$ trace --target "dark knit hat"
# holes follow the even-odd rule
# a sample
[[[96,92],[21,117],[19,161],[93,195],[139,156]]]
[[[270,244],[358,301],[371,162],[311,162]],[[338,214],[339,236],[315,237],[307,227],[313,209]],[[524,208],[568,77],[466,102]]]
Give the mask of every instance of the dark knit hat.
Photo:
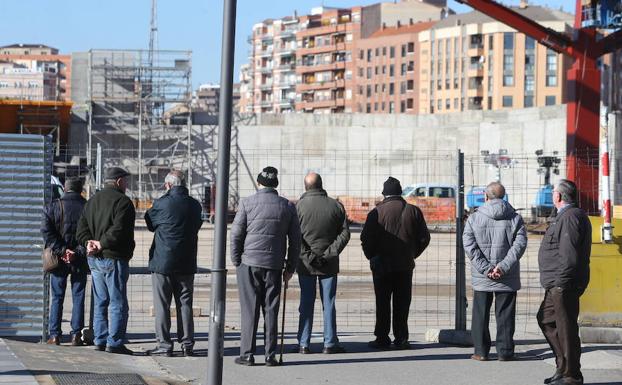
[[[263,186],[268,187],[276,188],[278,185],[278,171],[275,167],[268,166],[263,169],[261,173],[257,177],[257,182]]]
[[[108,180],[116,180],[130,175],[128,171],[120,167],[111,167],[106,170],[105,175],[105,179]]]
[[[402,195],[402,188],[399,180],[395,178],[391,177],[390,177],[384,182],[382,194],[383,196],[398,195]]]

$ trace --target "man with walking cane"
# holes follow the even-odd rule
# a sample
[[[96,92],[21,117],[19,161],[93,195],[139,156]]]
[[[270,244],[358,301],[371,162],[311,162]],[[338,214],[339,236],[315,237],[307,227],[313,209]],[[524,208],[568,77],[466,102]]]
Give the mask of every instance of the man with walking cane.
[[[276,190],[278,183],[278,170],[273,167],[265,167],[256,179],[260,188],[257,193],[241,200],[230,232],[231,246],[231,259],[236,271],[241,310],[241,324],[240,355],[235,360],[236,364],[250,366],[255,365],[256,336],[260,310],[264,313],[265,362],[266,366],[279,366],[276,356],[278,333],[278,314],[280,302],[281,278],[286,286],[295,271],[299,257],[301,244],[300,226],[295,206],[286,199],[279,196]]]

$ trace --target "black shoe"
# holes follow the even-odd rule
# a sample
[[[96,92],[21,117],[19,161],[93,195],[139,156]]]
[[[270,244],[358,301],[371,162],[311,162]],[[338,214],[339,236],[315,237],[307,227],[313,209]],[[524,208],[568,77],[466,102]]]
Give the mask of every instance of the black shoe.
[[[395,349],[400,350],[407,350],[411,349],[411,346],[409,341],[407,340],[399,341],[397,340],[393,342]]]
[[[106,350],[106,345],[95,345],[94,348],[94,350],[103,352],[104,351]]]
[[[302,347],[301,345],[297,351],[297,352],[301,354],[311,354],[312,352],[309,347]]]
[[[160,347],[155,347],[157,348],[151,349],[146,351],[146,354],[152,356],[162,356],[171,357],[172,355],[172,349],[168,349]]]
[[[280,364],[273,355],[269,357],[267,357],[265,362],[265,366],[269,367],[273,367],[280,366]]]
[[[390,349],[391,346],[390,341],[386,340],[382,340],[376,339],[368,343],[368,347],[375,349],[382,350],[386,350]]]
[[[182,352],[185,357],[190,357],[194,356],[193,346],[188,346],[182,345]]]
[[[544,384],[549,384],[559,379],[563,378],[563,375],[559,372],[556,371],[554,375],[544,380]]]
[[[129,355],[133,355],[133,351],[129,349],[124,345],[121,345],[117,347],[106,346],[105,351],[109,353],[118,354]]]
[[[254,356],[252,355],[247,355],[249,356],[244,356],[236,357],[234,361],[235,363],[239,365],[250,366],[254,366],[255,364]]]
[[[498,361],[514,361],[517,359],[515,355],[513,354],[511,355],[499,355],[498,357]]]
[[[346,349],[343,346],[337,345],[330,347],[324,347],[323,351],[321,351],[325,354],[331,354],[346,353]]]

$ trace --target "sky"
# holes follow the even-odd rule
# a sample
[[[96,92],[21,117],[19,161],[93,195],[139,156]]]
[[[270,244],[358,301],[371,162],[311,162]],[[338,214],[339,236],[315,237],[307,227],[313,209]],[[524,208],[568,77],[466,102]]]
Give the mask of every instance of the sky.
[[[92,49],[147,49],[149,44],[149,32],[151,8],[151,0],[0,0],[0,45],[19,43],[34,43],[48,45],[59,49],[61,53],[82,52]],[[204,83],[219,83],[223,0],[158,0],[158,49],[193,51],[193,68],[192,81],[195,88]],[[381,0],[237,0],[235,67],[235,78],[237,82],[240,66],[248,61],[249,46],[247,39],[254,24],[268,18],[277,18],[290,15],[297,11],[299,15],[309,13],[312,7],[320,5],[342,7],[373,4]],[[531,0],[530,4],[546,5],[574,13],[574,0]],[[458,13],[469,12],[471,8],[449,0],[449,6]],[[519,0],[505,0],[504,4],[517,5]]]

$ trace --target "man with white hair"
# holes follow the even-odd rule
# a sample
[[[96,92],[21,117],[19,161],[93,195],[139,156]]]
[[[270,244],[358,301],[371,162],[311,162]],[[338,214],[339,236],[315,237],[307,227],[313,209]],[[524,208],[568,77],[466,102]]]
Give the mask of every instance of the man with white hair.
[[[170,309],[172,297],[175,299],[177,320],[177,338],[184,356],[193,356],[194,328],[192,308],[194,276],[197,270],[197,252],[198,232],[202,224],[200,203],[191,197],[185,185],[184,173],[174,170],[166,176],[164,185],[167,191],[160,199],[155,200],[152,207],[145,213],[145,220],[149,231],[155,232],[149,255],[149,269],[152,273],[152,284],[155,314],[155,325],[157,346],[146,353],[150,355],[172,356],[173,344],[170,334],[171,320]]]

